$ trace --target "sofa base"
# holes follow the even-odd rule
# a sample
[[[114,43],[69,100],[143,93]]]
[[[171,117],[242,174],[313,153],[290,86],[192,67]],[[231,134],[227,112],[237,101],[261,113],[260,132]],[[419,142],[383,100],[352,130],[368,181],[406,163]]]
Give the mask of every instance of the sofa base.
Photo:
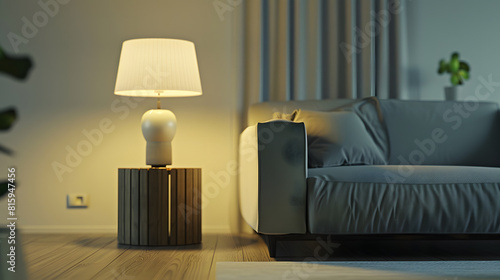
[[[288,241],[316,241],[322,244],[325,249],[330,256],[334,253],[334,249],[340,246],[339,242],[361,240],[365,241],[368,240],[443,240],[500,240],[500,234],[377,234],[355,235],[340,235],[298,234],[276,235],[270,235],[258,233],[265,241],[268,248],[269,256],[272,258],[276,258],[277,242]],[[310,256],[314,258],[314,260],[318,261],[317,256]]]

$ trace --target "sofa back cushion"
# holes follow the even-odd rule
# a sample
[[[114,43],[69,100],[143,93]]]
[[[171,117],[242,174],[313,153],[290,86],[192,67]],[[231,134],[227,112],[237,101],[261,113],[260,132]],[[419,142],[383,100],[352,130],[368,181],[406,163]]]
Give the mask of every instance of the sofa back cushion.
[[[390,150],[388,160],[389,164],[401,165],[459,165],[482,166],[500,166],[500,117],[497,103],[479,102],[427,101],[379,100],[388,136]]]
[[[291,114],[298,109],[313,111],[332,111],[344,106],[355,103],[358,100],[350,99],[329,99],[325,100],[306,100],[262,102],[253,104],[249,108],[247,118],[247,125],[250,126],[254,125],[259,122],[264,122],[275,118],[275,113],[279,112],[286,115]],[[279,119],[288,119],[286,118],[280,117]]]
[[[294,118],[294,122],[303,122],[306,128],[308,147],[308,163],[310,168],[343,166],[344,165],[383,165],[387,163],[383,152],[379,149],[366,129],[362,121],[355,112],[347,111],[340,111],[326,112],[298,110]]]

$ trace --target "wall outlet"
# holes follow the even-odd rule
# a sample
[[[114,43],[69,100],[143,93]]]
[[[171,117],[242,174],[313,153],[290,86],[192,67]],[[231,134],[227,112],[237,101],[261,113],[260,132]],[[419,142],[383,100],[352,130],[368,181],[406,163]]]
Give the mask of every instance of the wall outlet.
[[[68,194],[67,197],[67,208],[87,208],[89,204],[89,198],[87,194],[83,194],[79,193],[80,194]]]

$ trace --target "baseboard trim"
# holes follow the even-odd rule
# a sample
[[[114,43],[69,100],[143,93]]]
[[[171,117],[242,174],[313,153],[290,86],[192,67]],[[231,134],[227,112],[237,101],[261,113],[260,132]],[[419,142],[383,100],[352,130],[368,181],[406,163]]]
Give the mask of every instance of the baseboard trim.
[[[18,228],[24,233],[108,233],[117,234],[117,225],[110,226],[112,225],[23,225]],[[202,227],[203,233],[213,234],[220,233],[224,234],[231,233],[229,226],[221,226],[207,225]]]
[[[22,233],[110,233],[117,234],[117,226],[101,225],[26,225],[22,226],[18,226]]]
[[[229,226],[221,226],[209,225],[206,225],[202,226],[202,231],[203,233],[214,234],[218,233],[225,234],[231,233],[231,230]]]

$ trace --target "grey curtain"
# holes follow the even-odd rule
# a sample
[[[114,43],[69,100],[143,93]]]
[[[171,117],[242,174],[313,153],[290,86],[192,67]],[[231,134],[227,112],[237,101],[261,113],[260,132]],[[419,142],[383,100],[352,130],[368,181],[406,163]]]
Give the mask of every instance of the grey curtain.
[[[381,98],[407,98],[406,77],[406,47],[405,0],[245,0],[243,4],[243,26],[242,43],[244,51],[243,63],[242,88],[244,95],[243,106],[262,101],[344,98],[360,98],[370,96],[377,96]]]

